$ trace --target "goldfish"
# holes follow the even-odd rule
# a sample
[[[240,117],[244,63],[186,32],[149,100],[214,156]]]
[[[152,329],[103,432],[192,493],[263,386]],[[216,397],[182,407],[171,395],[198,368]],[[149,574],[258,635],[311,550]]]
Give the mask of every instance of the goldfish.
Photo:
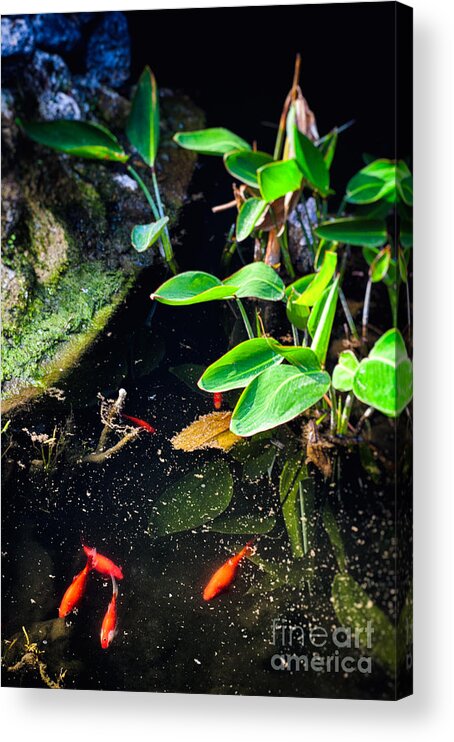
[[[142,428],[151,434],[156,432],[156,429],[147,422],[139,418],[135,417],[122,413],[121,414],[122,417],[128,420],[138,427]]]
[[[213,395],[213,399],[214,409],[216,410],[220,410],[222,406],[222,400],[223,402],[222,393],[220,392],[215,392]]]
[[[96,549],[83,545],[84,552],[91,561],[92,568],[98,572],[105,575],[112,576],[119,580],[123,579],[123,574],[122,569],[115,564],[112,560],[98,553]]]
[[[113,592],[112,590],[112,597],[102,623],[100,635],[101,646],[104,650],[108,648],[115,636],[117,627],[117,604],[118,590],[117,583],[112,574],[111,576]]]
[[[73,578],[72,582],[65,592],[59,608],[59,617],[63,618],[69,614],[80,602],[84,594],[89,573],[92,568],[91,558],[88,554],[87,562],[83,570]]]
[[[252,547],[253,539],[251,539],[240,552],[227,560],[213,575],[206,586],[203,593],[203,600],[209,601],[228,588],[233,581],[235,577],[238,566],[241,560],[246,556],[252,552]]]

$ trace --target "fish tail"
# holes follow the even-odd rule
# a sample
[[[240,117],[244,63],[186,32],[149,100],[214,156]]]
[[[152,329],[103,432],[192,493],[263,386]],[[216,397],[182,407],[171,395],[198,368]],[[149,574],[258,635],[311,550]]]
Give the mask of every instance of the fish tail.
[[[117,582],[113,574],[111,574],[112,586],[112,593],[113,597],[117,598],[118,594],[118,587]]]

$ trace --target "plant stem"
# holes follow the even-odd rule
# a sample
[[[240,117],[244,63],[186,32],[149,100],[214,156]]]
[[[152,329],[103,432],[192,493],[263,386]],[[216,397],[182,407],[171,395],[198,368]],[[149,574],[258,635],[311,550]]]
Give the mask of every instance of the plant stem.
[[[369,278],[366,288],[364,303],[362,319],[362,340],[365,345],[367,343],[368,333],[368,326],[371,294],[372,282]]]
[[[253,339],[255,337],[248,317],[245,309],[241,301],[238,297],[235,297],[237,305],[241,315],[246,331],[248,335],[249,339]]]
[[[235,224],[232,224],[227,237],[223,250],[221,257],[221,267],[223,271],[228,269],[233,255],[237,248],[237,243],[234,237],[235,228]]]
[[[144,182],[141,177],[131,165],[127,165],[127,169],[139,186],[143,192],[149,204],[153,214],[155,220],[159,220],[160,216],[159,212],[152,196],[148,188]]]
[[[340,422],[339,431],[340,435],[346,435],[349,421],[352,407],[353,403],[353,396],[349,393],[346,398],[343,411]]]
[[[172,273],[176,274],[178,271],[178,266],[175,259],[170,239],[169,231],[167,225],[164,228],[162,235],[162,242],[166,260]],[[156,174],[154,167],[152,167],[151,170],[152,179],[156,200],[160,218],[164,218],[165,215]]]
[[[331,384],[329,393],[331,402],[330,417],[330,431],[331,435],[334,435],[336,431],[336,398],[334,389]]]
[[[290,278],[295,278],[295,273],[290,257],[288,246],[287,229],[285,226],[281,236],[278,238],[282,253],[284,261],[285,268]]]
[[[295,346],[299,346],[300,342],[299,341],[298,329],[294,326],[296,325],[291,324],[292,332],[293,339]]]
[[[341,287],[339,287],[339,296],[349,328],[351,334],[355,339],[359,341],[359,335],[357,330],[352,316],[344,293]]]

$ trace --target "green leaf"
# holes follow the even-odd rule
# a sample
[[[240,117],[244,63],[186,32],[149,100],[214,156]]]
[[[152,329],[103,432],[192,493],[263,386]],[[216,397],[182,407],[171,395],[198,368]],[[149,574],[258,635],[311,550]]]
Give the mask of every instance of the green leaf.
[[[251,187],[258,188],[257,170],[261,167],[274,161],[273,157],[267,153],[249,150],[241,150],[228,153],[224,157],[224,164],[229,173]]]
[[[294,136],[295,156],[299,167],[304,177],[314,189],[320,192],[323,196],[327,195],[329,188],[329,171],[321,151],[302,133],[298,129],[296,125],[294,127]]]
[[[338,130],[336,126],[329,134],[324,137],[323,141],[318,146],[319,151],[322,153],[327,168],[330,169],[334,156],[336,149],[338,138]]]
[[[238,243],[246,239],[252,232],[267,208],[267,202],[257,198],[249,198],[242,205],[237,218],[236,227],[236,237]]]
[[[312,349],[316,354],[321,364],[325,363],[327,353],[338,300],[338,286],[339,278],[336,278],[326,295],[321,297],[319,301],[323,301],[323,308],[320,314],[311,346]]]
[[[310,312],[309,307],[303,305],[298,301],[299,295],[296,291],[291,291],[287,298],[286,311],[287,317],[290,323],[298,329],[303,330],[306,328]]]
[[[351,179],[347,185],[346,194],[346,200],[351,203],[360,204],[365,204],[374,202],[389,196],[395,200],[396,177],[396,165],[390,160],[382,159],[373,161],[363,168]]]
[[[338,363],[334,369],[332,377],[332,382],[335,389],[339,391],[346,392],[351,391],[353,387],[353,382],[355,374],[359,366],[359,362],[355,355],[351,350],[340,352]]]
[[[190,305],[215,300],[219,300],[234,296],[237,287],[230,285],[226,285],[214,276],[205,272],[197,271],[186,271],[169,279],[161,285],[150,297],[161,303],[165,304],[178,306],[183,305]]]
[[[385,333],[376,343],[370,352],[368,358],[362,360],[354,378],[353,390],[356,397],[365,404],[373,407],[389,417],[395,418],[400,414],[410,401],[412,397],[412,363],[408,357],[403,337],[398,329],[392,328]]]
[[[130,142],[149,166],[153,168],[157,156],[159,141],[159,99],[156,81],[151,69],[147,66],[143,71],[138,81],[126,127],[126,133]]]
[[[295,281],[287,286],[286,291],[287,297],[294,293],[299,295],[308,287],[315,277],[316,276],[315,272],[310,274],[307,274],[299,278]]]
[[[320,400],[329,388],[330,378],[328,374],[320,369],[304,372],[292,365],[280,365],[269,368],[253,380],[242,393],[233,413],[230,427],[231,431],[240,436],[250,436],[261,431],[268,430],[291,420]]]
[[[319,271],[314,275],[313,279],[307,288],[305,288],[299,297],[295,302],[307,306],[312,306],[317,302],[334,275],[337,265],[337,253],[330,251],[326,251],[324,257],[322,265]]]
[[[260,168],[257,173],[260,189],[263,198],[268,202],[272,202],[288,193],[296,191],[300,189],[302,180],[302,174],[295,159],[281,161],[277,161]]]
[[[198,384],[200,388],[208,392],[225,391],[232,389],[244,387],[267,368],[282,363],[283,357],[277,354],[266,338],[252,338],[241,343],[229,351],[213,364],[208,367],[200,379]]]
[[[257,514],[246,514],[237,516],[222,516],[214,520],[210,525],[210,530],[216,532],[228,534],[266,534],[273,530],[276,522],[275,517],[270,515],[266,516]]]
[[[26,134],[35,142],[74,156],[79,156],[87,159],[106,160],[121,162],[126,162],[128,156],[124,151],[116,138],[109,130],[96,124],[81,121],[67,120],[61,120],[46,122],[22,122],[19,118],[17,122]]]
[[[382,281],[388,273],[391,261],[391,251],[389,245],[379,252],[371,264],[369,273],[371,281],[375,283]]]
[[[318,371],[321,368],[317,357],[313,350],[307,347],[299,346],[291,346],[281,345],[271,338],[268,338],[268,342],[272,345],[273,349],[291,364],[297,367],[304,372]]]
[[[139,252],[143,252],[157,241],[169,220],[168,216],[160,219],[153,223],[142,225],[136,225],[133,229],[131,235],[131,242],[134,248]]]
[[[221,460],[210,463],[186,475],[166,489],[157,502],[153,510],[149,528],[151,535],[163,536],[169,534],[193,529],[205,524],[220,515],[229,506],[233,493],[233,480],[227,464]]]
[[[405,204],[409,206],[413,206],[413,180],[411,174],[403,178],[397,180],[397,189],[398,193]]]
[[[271,301],[280,301],[284,297],[285,289],[284,283],[280,277],[272,267],[262,262],[254,262],[245,266],[232,275],[225,279],[224,284],[236,287],[235,294],[238,298],[256,298]]]
[[[378,247],[382,245],[386,239],[387,234],[385,222],[377,220],[349,217],[345,217],[320,224],[315,230],[316,235],[331,241],[336,241],[356,246],[367,246]]]
[[[373,602],[367,594],[349,574],[339,573],[335,576],[332,586],[332,593],[333,607],[341,625],[350,629],[353,635],[358,636],[361,648],[368,654],[372,653],[385,668],[394,676],[396,661],[396,650],[395,631],[390,621],[382,611]],[[366,630],[368,626],[373,630],[368,642]]]
[[[327,533],[335,555],[340,572],[345,572],[346,566],[346,560],[345,549],[339,528],[333,513],[330,507],[326,505],[323,511],[323,523],[325,530]]]
[[[244,140],[225,128],[209,128],[207,129],[194,131],[182,132],[175,134],[174,139],[181,147],[194,151],[201,154],[214,155],[222,155],[237,150],[251,150],[250,145]]]
[[[302,516],[300,508],[299,485],[308,475],[307,468],[301,451],[289,456],[284,464],[280,478],[279,485],[279,492],[282,512],[291,548],[293,558],[300,558],[304,556],[304,550],[302,528]]]

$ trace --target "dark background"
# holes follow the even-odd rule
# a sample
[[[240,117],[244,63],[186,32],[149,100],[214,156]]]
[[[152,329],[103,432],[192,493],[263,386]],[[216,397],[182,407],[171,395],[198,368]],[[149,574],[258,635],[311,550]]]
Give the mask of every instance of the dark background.
[[[151,66],[161,87],[169,87],[187,92],[205,110],[208,126],[225,126],[249,141],[257,140],[259,149],[273,151],[275,131],[262,122],[278,122],[284,99],[291,85],[295,55],[299,51],[302,56],[301,88],[316,117],[320,135],[325,134],[333,127],[354,119],[355,125],[341,135],[332,172],[334,189],[344,190],[346,180],[362,166],[362,153],[368,152],[378,157],[395,157],[395,114],[396,110],[395,51],[396,16],[400,5],[392,2],[172,10],[126,12],[132,40],[132,79],[137,78],[146,63]],[[411,154],[410,125],[402,121],[402,134],[399,140],[399,157]],[[411,47],[405,48],[400,40],[398,52],[407,81],[411,64]],[[411,87],[407,84],[399,93],[398,100],[401,110],[411,112]]]

